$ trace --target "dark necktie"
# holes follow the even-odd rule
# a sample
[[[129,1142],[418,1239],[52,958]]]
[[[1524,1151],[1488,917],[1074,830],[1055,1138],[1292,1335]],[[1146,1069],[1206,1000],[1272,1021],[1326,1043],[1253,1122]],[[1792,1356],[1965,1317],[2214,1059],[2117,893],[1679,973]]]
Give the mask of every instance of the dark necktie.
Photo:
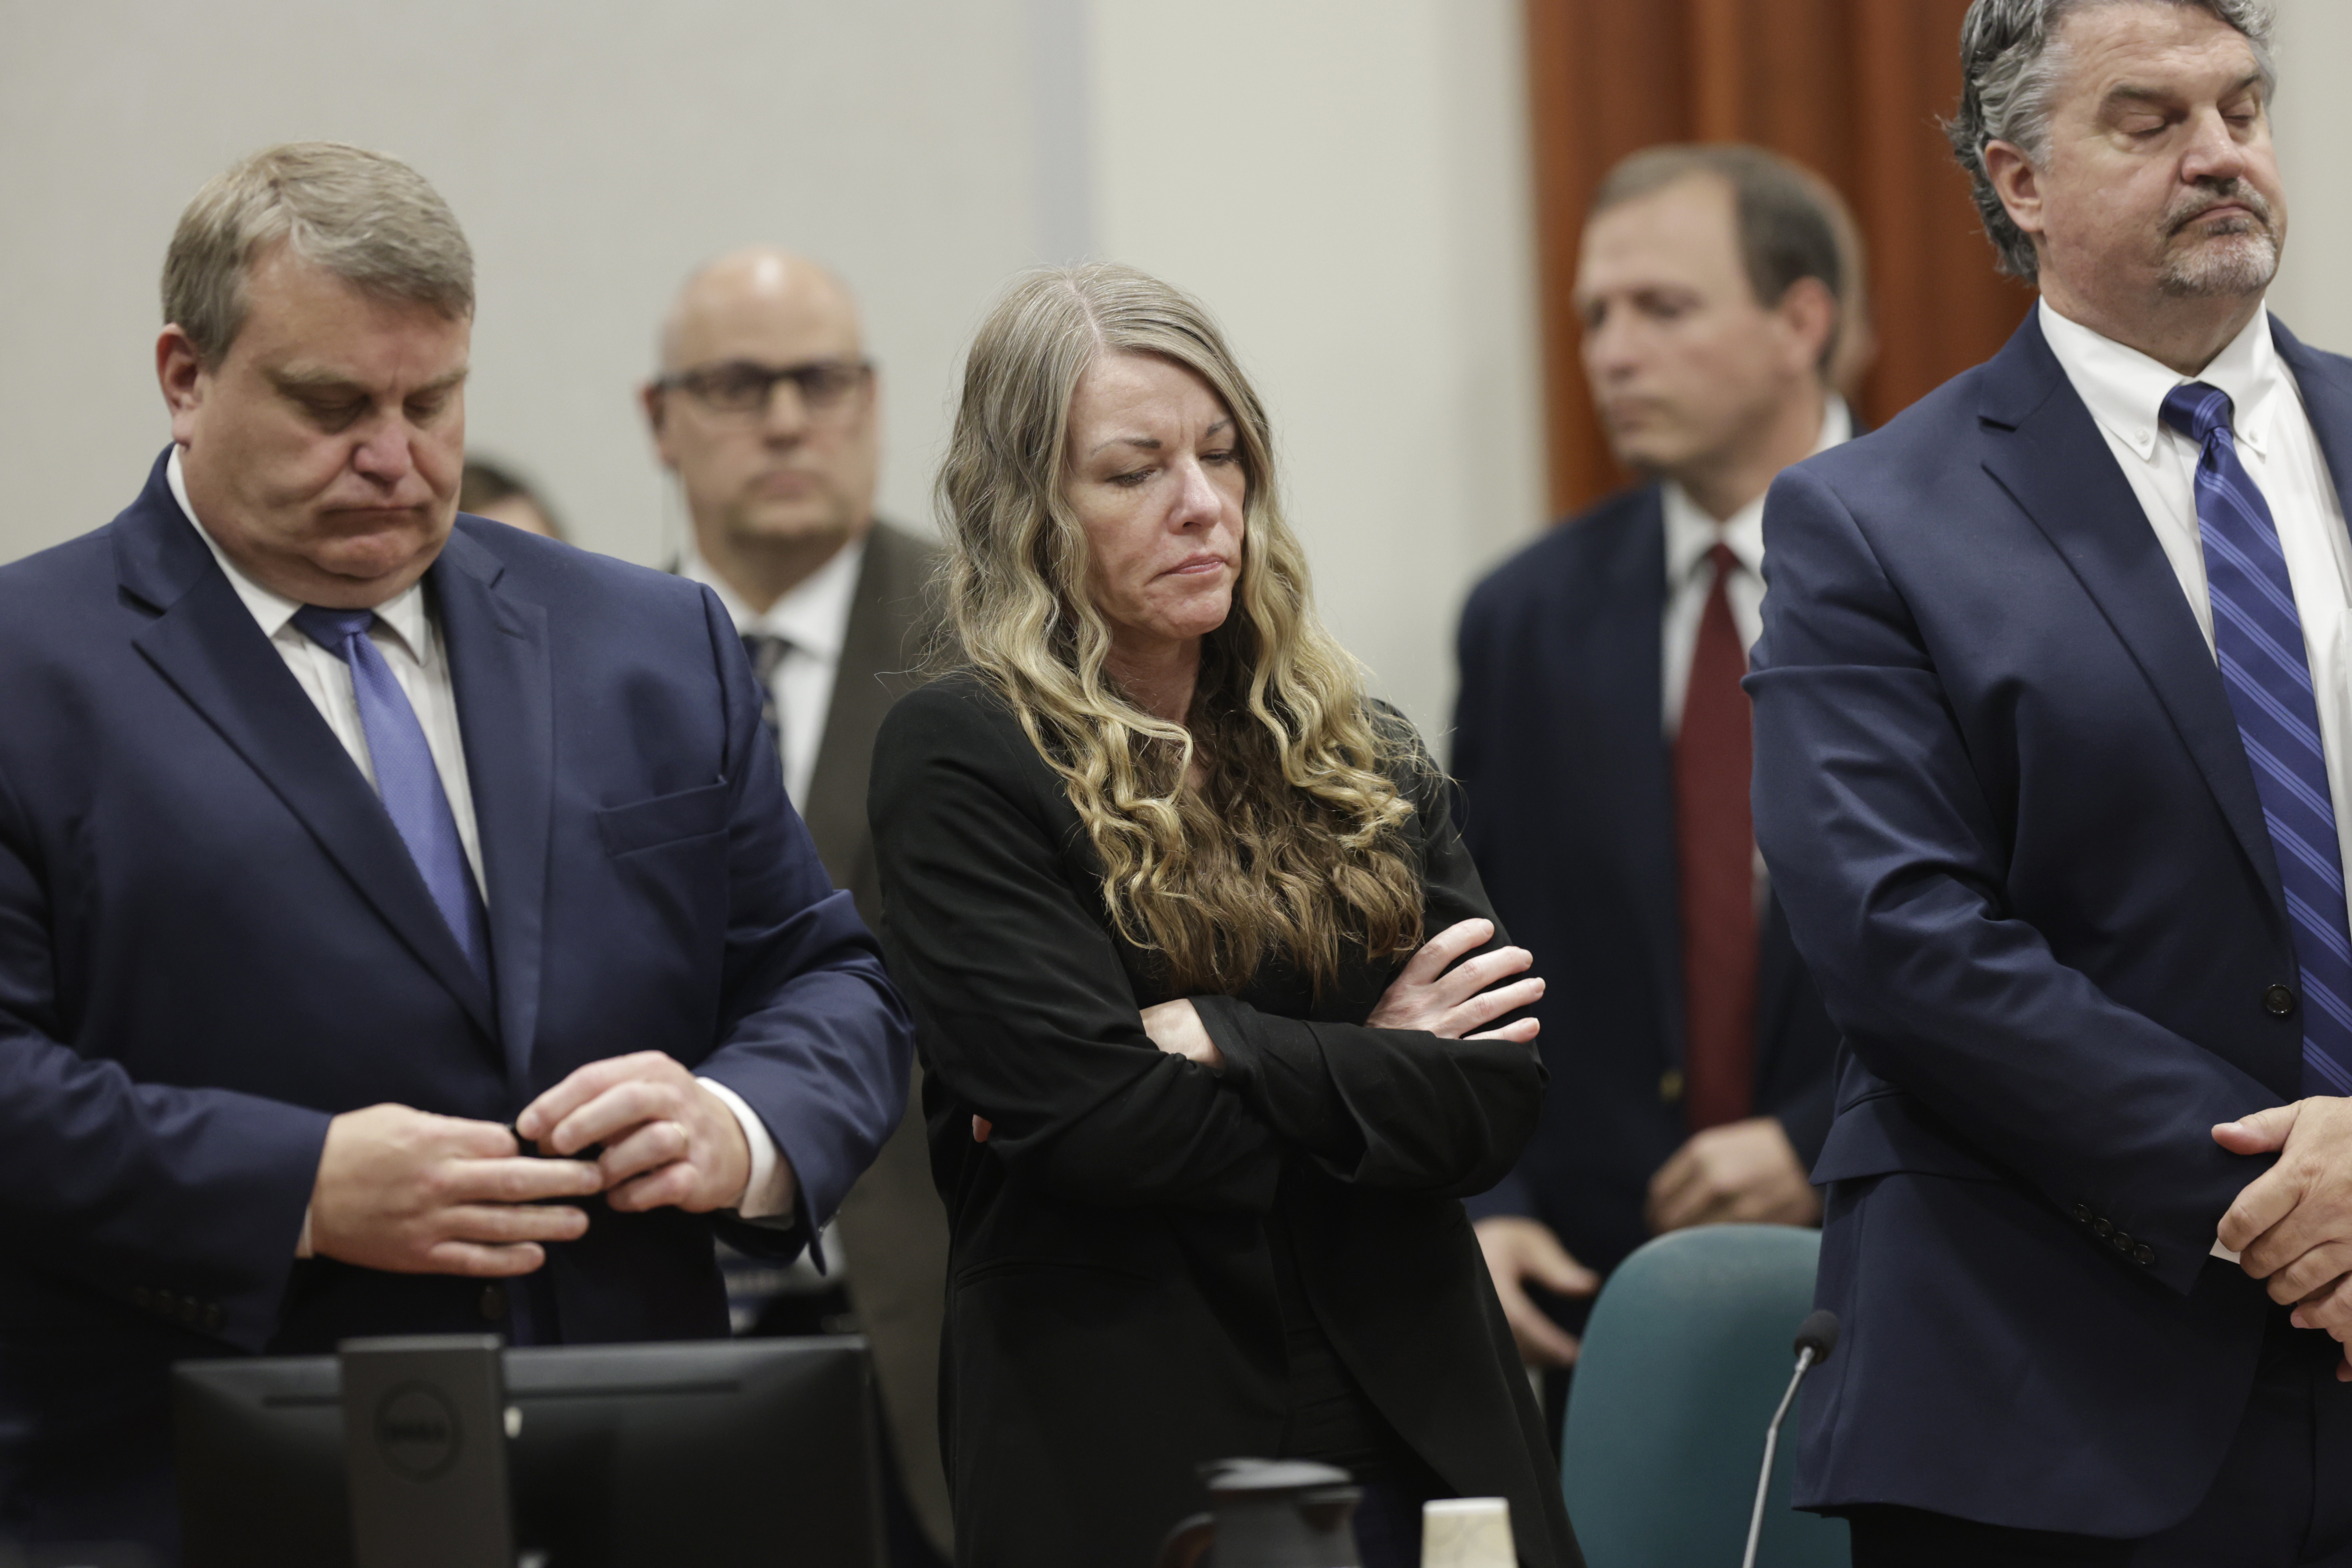
[[[785,751],[781,706],[774,690],[776,674],[792,646],[788,639],[772,633],[753,631],[741,634],[752,668],[760,696],[761,721],[769,732],[789,776],[789,760]]]
[[[1685,1079],[1686,1121],[1694,1131],[1748,1116],[1753,1098],[1754,1018],[1758,964],[1752,822],[1748,797],[1752,746],[1748,700],[1740,686],[1748,663],[1727,596],[1727,584],[1737,559],[1727,545],[1718,542],[1709,553],[1714,579],[1702,613],[1674,758],[1685,1021]]]
[[[2304,1092],[2335,1096],[2352,1093],[2352,935],[2347,935],[2346,893],[2336,818],[2305,647],[2293,590],[2273,513],[2234,448],[2230,396],[2205,383],[2178,385],[2164,398],[2162,418],[2200,446],[2195,498],[2218,662],[2264,816],[2287,905],[2303,992]]]
[[[381,799],[435,902],[477,973],[488,975],[485,913],[451,807],[420,723],[399,682],[367,633],[375,617],[373,611],[306,606],[291,617],[298,629],[350,667],[356,702]]]

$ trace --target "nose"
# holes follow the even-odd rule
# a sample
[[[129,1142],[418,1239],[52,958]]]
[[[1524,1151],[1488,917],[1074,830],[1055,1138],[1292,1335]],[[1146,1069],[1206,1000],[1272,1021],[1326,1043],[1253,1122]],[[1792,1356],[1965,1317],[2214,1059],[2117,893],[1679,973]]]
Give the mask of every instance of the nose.
[[[807,406],[799,384],[786,377],[772,384],[761,415],[761,432],[766,440],[787,444],[804,436],[810,423]]]
[[[1588,321],[1582,341],[1582,353],[1589,374],[1597,382],[1614,381],[1631,374],[1635,367],[1638,348],[1637,336],[1631,321],[1631,312],[1602,306]]]
[[[398,418],[379,418],[371,422],[352,458],[352,467],[357,473],[383,488],[390,489],[413,472],[415,465],[405,424]]]
[[[1213,529],[1223,514],[1223,499],[1197,458],[1186,459],[1178,468],[1181,483],[1168,520],[1170,528],[1178,531]]]
[[[2183,157],[2180,174],[2184,183],[2222,183],[2241,177],[2247,168],[2246,151],[2217,108],[2200,111],[2194,121],[2192,136]]]

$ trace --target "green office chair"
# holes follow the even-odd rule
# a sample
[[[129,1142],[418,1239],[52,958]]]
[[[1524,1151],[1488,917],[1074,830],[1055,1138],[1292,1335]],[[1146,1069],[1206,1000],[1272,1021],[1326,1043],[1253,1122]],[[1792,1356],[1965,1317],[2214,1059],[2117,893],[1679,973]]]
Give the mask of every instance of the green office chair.
[[[1768,1426],[1795,1369],[1791,1341],[1811,1308],[1819,1233],[1789,1226],[1725,1225],[1673,1232],[1641,1247],[1613,1272],[1593,1307],[1570,1387],[1563,1446],[1563,1491],[1574,1528],[1591,1568],[1738,1568],[1744,1549]],[[1847,1568],[1851,1558],[1846,1523],[1789,1510],[1798,1416],[1793,1410],[1782,1430],[1757,1561],[1759,1568]]]

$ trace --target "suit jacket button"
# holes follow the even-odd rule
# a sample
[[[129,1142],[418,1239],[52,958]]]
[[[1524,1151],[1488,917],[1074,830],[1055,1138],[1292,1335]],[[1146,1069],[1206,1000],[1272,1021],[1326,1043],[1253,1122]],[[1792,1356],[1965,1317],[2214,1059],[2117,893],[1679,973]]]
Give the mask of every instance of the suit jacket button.
[[[2155,1260],[2155,1254],[2152,1248],[2144,1242],[2135,1247],[2133,1253],[2134,1259],[2144,1267],[2152,1266]]]
[[[2119,1252],[2128,1256],[2132,1254],[2136,1244],[2128,1234],[2116,1229],[2109,1239],[2111,1245]]]
[[[493,1283],[483,1287],[478,1300],[479,1315],[488,1321],[498,1321],[504,1320],[508,1311],[507,1289],[500,1284]]]
[[[2275,1017],[2284,1018],[2294,1011],[2296,1001],[2295,993],[2287,985],[2274,984],[2267,988],[2263,994],[2262,1003],[2265,1012]]]
[[[2087,1226],[2091,1224],[2095,1217],[2093,1212],[2086,1204],[2078,1203],[2072,1211],[2073,1216],[2076,1222]]]
[[[1679,1068],[1668,1068],[1661,1075],[1658,1086],[1661,1101],[1668,1103],[1676,1102],[1682,1098],[1685,1087],[1684,1074]]]
[[[2113,1224],[2103,1216],[2097,1216],[2090,1220],[2089,1225],[2094,1235],[2103,1239],[2108,1237],[2114,1231]]]

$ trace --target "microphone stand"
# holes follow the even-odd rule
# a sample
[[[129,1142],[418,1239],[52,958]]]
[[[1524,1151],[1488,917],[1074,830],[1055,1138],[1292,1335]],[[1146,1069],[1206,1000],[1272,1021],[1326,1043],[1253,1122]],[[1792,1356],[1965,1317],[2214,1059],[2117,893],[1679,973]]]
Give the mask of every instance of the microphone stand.
[[[1795,1343],[1796,1362],[1792,1376],[1768,1428],[1763,1461],[1752,1509],[1742,1568],[1755,1568],[1764,1512],[1776,1454],[1779,1433],[1807,1373],[1827,1357],[1837,1342],[1839,1327],[1835,1315],[1822,1309],[1810,1315],[1800,1329]]]

